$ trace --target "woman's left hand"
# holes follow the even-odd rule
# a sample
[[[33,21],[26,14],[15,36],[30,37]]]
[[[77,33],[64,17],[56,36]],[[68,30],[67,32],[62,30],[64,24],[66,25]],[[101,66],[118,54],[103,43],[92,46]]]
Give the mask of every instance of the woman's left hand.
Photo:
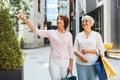
[[[86,49],[82,49],[82,53],[85,54],[96,54],[97,53],[96,49],[92,49],[90,50]]]

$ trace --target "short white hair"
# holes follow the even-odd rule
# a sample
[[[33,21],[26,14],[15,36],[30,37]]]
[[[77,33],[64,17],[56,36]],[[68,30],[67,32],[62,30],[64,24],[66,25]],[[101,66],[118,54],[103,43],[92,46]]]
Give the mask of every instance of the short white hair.
[[[86,16],[83,16],[81,20],[83,21],[85,18],[85,20],[89,20],[91,23],[93,27],[95,21],[94,18],[88,15],[84,15]]]

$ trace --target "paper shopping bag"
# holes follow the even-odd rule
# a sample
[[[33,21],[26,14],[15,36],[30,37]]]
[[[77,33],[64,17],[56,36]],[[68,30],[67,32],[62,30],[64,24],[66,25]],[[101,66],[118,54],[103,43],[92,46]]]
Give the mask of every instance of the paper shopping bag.
[[[103,56],[102,57],[102,62],[104,66],[106,72],[107,78],[108,78],[112,77],[116,75],[116,72],[112,66],[107,59]]]

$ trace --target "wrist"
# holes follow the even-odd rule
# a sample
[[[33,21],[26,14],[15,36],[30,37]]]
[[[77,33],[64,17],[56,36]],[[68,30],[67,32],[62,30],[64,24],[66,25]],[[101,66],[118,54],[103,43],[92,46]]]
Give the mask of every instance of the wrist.
[[[84,57],[83,54],[79,54],[79,56],[77,57],[83,58]]]

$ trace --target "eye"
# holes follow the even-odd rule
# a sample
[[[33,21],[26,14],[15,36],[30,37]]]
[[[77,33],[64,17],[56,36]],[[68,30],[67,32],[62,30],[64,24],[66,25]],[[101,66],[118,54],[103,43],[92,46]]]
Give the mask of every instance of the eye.
[[[57,20],[64,20],[60,17],[58,17]]]
[[[57,17],[57,20],[60,20],[60,17]]]
[[[57,21],[59,18],[61,17],[57,17]]]
[[[85,22],[90,22],[87,20],[85,20]]]
[[[87,21],[82,21],[82,23],[83,23]]]

